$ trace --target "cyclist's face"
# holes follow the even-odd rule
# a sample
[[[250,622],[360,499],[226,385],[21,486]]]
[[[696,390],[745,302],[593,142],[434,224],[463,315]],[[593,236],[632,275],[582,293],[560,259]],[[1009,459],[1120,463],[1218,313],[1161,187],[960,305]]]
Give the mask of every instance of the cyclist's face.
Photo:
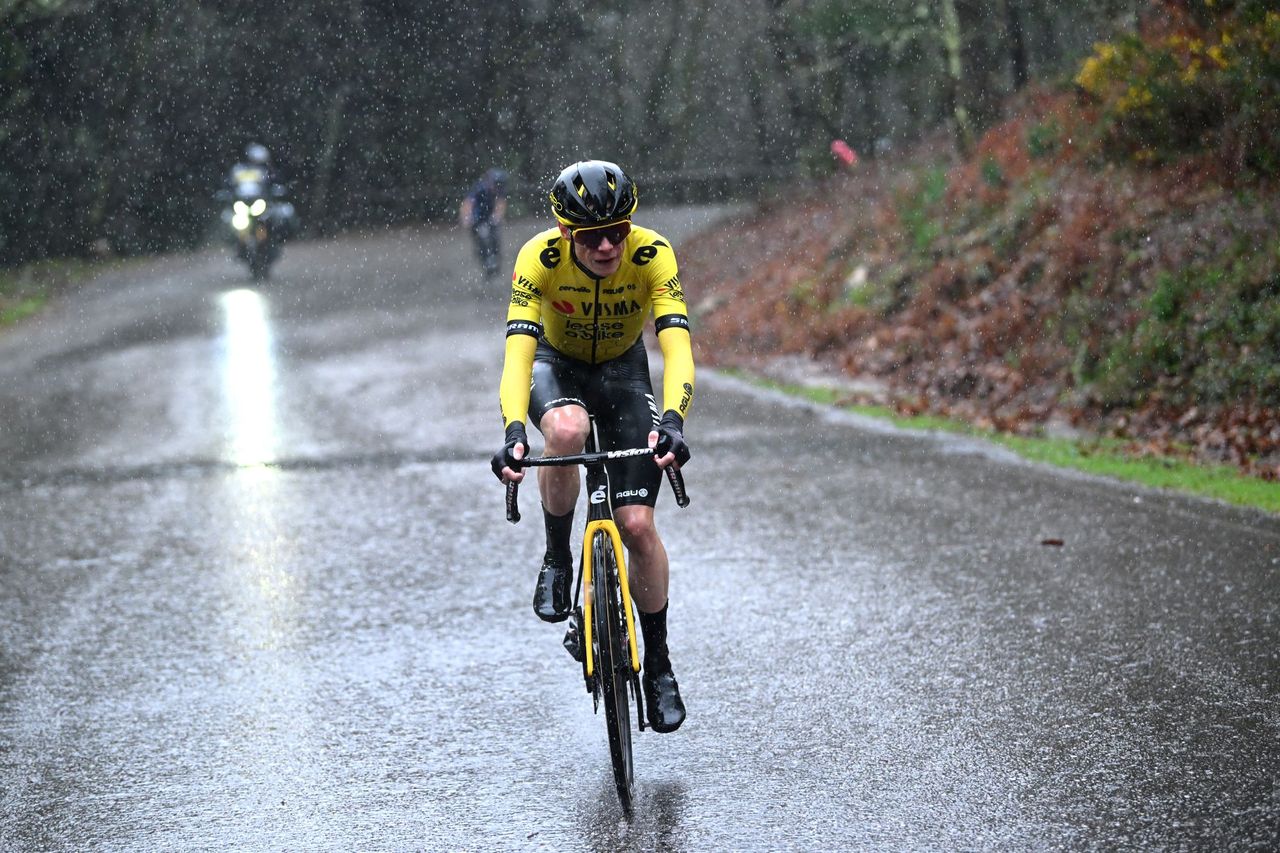
[[[616,245],[606,238],[593,248],[579,241],[574,240],[573,250],[576,256],[583,265],[594,274],[602,277],[606,277],[616,272],[620,265],[625,238]],[[563,236],[567,239],[573,240],[569,229],[561,223],[559,227]]]

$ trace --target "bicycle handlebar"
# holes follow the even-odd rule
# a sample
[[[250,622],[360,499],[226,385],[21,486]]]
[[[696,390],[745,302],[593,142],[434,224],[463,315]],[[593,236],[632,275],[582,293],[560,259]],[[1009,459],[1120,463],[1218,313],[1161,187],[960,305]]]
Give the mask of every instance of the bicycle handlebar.
[[[646,455],[653,455],[653,448],[646,447],[621,450],[605,451],[557,456],[547,456],[528,458],[519,461],[519,467],[562,467],[599,464],[611,460],[629,458]],[[665,470],[678,506],[682,508],[687,507],[690,502],[681,474],[674,464],[666,466]],[[507,520],[513,523],[518,523],[521,517],[518,506],[518,483],[508,482],[506,492],[506,508]]]

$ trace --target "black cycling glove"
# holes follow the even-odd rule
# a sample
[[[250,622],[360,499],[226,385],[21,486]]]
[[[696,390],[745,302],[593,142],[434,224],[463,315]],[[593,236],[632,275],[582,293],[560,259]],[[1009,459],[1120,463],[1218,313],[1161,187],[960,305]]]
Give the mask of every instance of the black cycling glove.
[[[655,455],[660,458],[669,452],[674,454],[676,464],[681,467],[689,461],[691,454],[683,435],[683,419],[675,410],[667,410],[657,425],[658,439],[654,449]]]
[[[513,450],[517,444],[523,445],[527,456],[529,446],[524,424],[519,421],[513,421],[507,426],[505,445],[494,456],[491,463],[492,470],[501,481],[503,467],[509,467],[513,470],[520,470],[520,462],[513,455]]]

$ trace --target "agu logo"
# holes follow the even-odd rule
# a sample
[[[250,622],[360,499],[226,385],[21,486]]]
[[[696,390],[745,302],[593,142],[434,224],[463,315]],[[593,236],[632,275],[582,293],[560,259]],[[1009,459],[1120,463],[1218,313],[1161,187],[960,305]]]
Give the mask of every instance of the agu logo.
[[[561,314],[572,315],[576,312],[572,302],[565,300],[553,301],[551,304],[554,309]]]

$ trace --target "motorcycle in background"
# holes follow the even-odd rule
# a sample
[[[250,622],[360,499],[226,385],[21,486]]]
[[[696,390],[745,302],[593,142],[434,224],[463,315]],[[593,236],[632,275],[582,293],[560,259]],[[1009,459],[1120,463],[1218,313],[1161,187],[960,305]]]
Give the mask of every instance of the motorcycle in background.
[[[236,248],[238,257],[245,262],[254,281],[263,281],[269,277],[271,267],[279,258],[283,242],[292,232],[295,222],[294,206],[287,201],[284,187],[277,185],[268,190],[260,184],[244,183],[220,194],[221,199],[232,203],[222,211],[222,219],[229,230],[228,236]]]

